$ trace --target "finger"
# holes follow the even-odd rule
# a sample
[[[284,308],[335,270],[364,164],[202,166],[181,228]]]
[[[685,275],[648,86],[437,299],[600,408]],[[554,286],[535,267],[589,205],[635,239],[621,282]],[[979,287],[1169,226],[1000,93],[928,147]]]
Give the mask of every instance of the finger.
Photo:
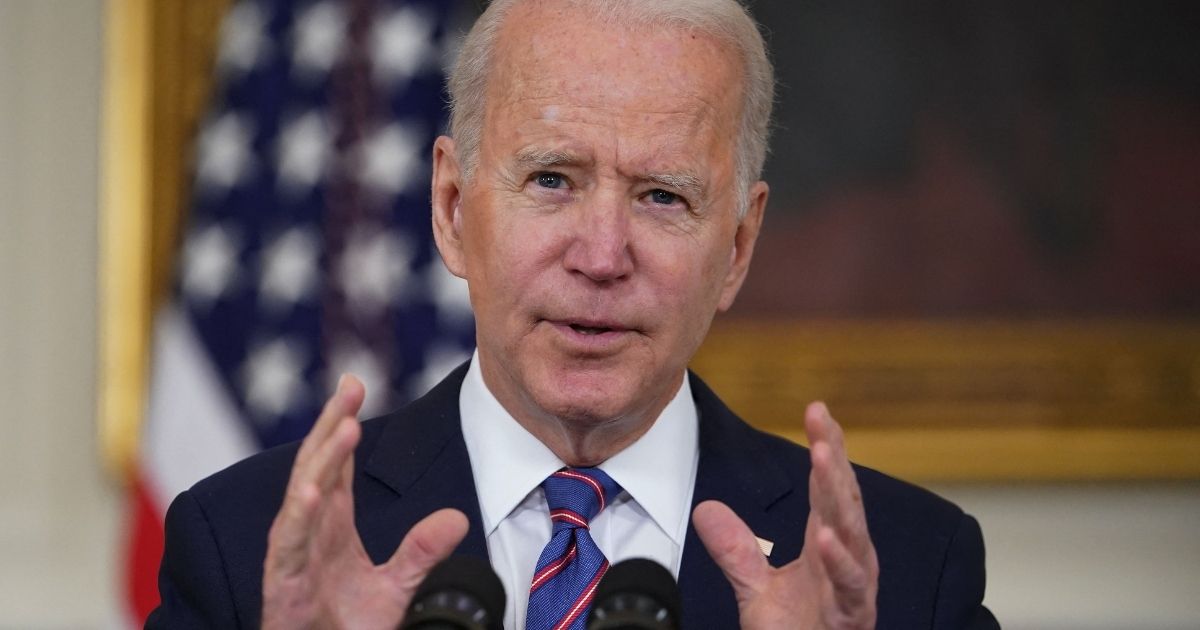
[[[838,536],[841,543],[848,546],[862,556],[871,546],[865,523],[865,514],[856,487],[852,492],[836,478],[842,475],[833,458],[832,451],[827,443],[818,443],[811,451],[813,466],[810,478],[810,531],[806,533],[806,540],[811,540],[810,536],[824,528],[829,528]]]
[[[692,521],[698,535],[711,556],[730,582],[739,600],[751,597],[763,588],[769,575],[769,566],[752,531],[729,507],[717,501],[704,501],[693,510]]]
[[[354,375],[346,373],[340,377],[335,391],[325,403],[315,423],[303,441],[297,456],[297,461],[305,462],[335,428],[340,420],[347,416],[357,416],[365,396],[365,387]]]
[[[303,441],[295,459],[289,479],[289,494],[298,493],[305,484],[314,484],[321,495],[332,486],[334,479],[356,444],[360,431],[355,417],[366,391],[356,377],[343,373],[335,393],[326,403],[322,412],[313,428]]]
[[[311,457],[310,461],[294,464],[283,504],[269,532],[268,565],[286,575],[301,571],[307,563],[309,543],[316,529],[320,514],[327,502],[329,490],[340,476],[348,474],[352,476],[352,469],[347,473],[345,468],[353,466],[352,453],[361,433],[358,422],[350,418],[344,418],[332,434]]]
[[[323,495],[328,492],[336,483],[346,475],[346,467],[352,465],[352,455],[361,435],[361,427],[356,419],[344,416],[328,437],[312,455],[310,460],[298,466],[293,475],[297,477],[297,484],[313,483]],[[352,469],[348,475],[352,477]]]
[[[338,432],[339,427],[346,426],[340,421],[356,414],[365,395],[365,390],[359,380],[351,375],[343,375],[334,394],[326,403],[315,425],[301,445],[294,462],[284,500],[269,532],[265,571],[293,575],[303,570],[309,559],[309,543],[316,528],[319,512],[325,498],[323,488],[328,488],[330,484],[326,479],[331,464],[335,475],[339,467],[332,463],[344,461],[352,467],[352,460],[347,455],[352,453],[359,437],[359,429],[356,422],[350,421],[350,425]]]
[[[352,495],[352,491],[354,474],[354,450],[352,449],[349,455],[343,463],[340,472],[340,484],[342,489],[347,493]],[[359,431],[361,435],[361,426],[359,426]]]
[[[823,524],[834,527],[845,543],[861,554],[870,543],[860,489],[853,469],[845,453],[843,434],[840,427],[829,414],[827,408],[822,403],[813,403],[806,415],[806,427],[809,431],[813,466],[810,482],[810,501],[814,510]]]
[[[347,373],[340,377],[335,391],[325,403],[316,421],[303,442],[297,460],[304,461],[321,444],[336,427],[339,421],[346,416],[356,416],[365,397],[365,388],[355,376]]]
[[[860,619],[869,614],[873,617],[874,601],[871,569],[852,553],[831,528],[824,527],[818,533],[817,539],[820,559],[830,585],[833,601],[828,604],[841,618]]]
[[[812,471],[810,477],[810,501],[813,510],[824,525],[838,527],[846,499],[843,495],[844,486],[839,478],[841,474],[830,446],[823,441],[812,446],[810,453],[812,461]]]
[[[809,443],[812,468],[809,480],[810,506],[819,519],[824,519],[834,512],[832,503],[835,499],[826,491],[832,457],[829,439],[828,413],[823,403],[814,401],[807,408],[805,414],[805,428]]]
[[[845,469],[850,470],[849,461],[845,451],[844,434],[840,425],[834,420],[827,407],[823,402],[818,401],[812,403],[807,407],[805,415],[805,427],[807,436],[809,440],[810,448],[820,443],[827,444],[836,459],[845,463]]]
[[[264,574],[269,577],[276,573],[283,577],[300,574],[308,563],[308,543],[314,528],[312,522],[320,500],[319,492],[315,486],[310,484],[294,489],[289,489],[282,506],[271,526],[268,536],[268,551],[265,563]]]
[[[385,569],[403,590],[400,596],[405,600],[404,606],[428,573],[435,565],[450,555],[466,535],[469,525],[466,516],[460,511],[448,508],[437,511],[418,522],[405,536],[396,552],[385,565]]]

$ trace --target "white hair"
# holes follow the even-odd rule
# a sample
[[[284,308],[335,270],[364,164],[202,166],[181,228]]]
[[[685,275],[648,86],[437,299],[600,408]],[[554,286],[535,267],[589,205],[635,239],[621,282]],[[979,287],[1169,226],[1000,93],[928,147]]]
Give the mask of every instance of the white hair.
[[[565,0],[575,7],[585,9],[593,16],[626,24],[664,24],[694,30],[714,38],[732,48],[741,58],[744,94],[734,159],[739,219],[745,215],[749,202],[749,189],[753,182],[760,179],[767,152],[771,112],[774,100],[775,86],[774,75],[762,35],[755,21],[737,0]],[[448,79],[450,99],[450,134],[455,140],[464,178],[471,179],[478,161],[485,107],[485,95],[492,56],[503,20],[512,7],[523,0],[493,0],[466,36]]]

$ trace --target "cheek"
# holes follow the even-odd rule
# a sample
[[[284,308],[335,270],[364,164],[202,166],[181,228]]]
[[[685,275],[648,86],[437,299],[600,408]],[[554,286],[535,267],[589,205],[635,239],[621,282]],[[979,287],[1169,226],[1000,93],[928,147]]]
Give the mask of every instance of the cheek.
[[[698,251],[693,254],[695,263],[690,270],[701,289],[706,295],[719,293],[730,267],[732,238],[723,234],[715,235],[706,241],[694,244]]]
[[[681,315],[694,316],[706,320],[713,315],[727,265],[724,261],[725,256],[707,255],[692,248],[682,248],[678,250],[660,250],[653,265],[658,270],[654,290],[658,295],[657,302],[670,312]]]
[[[482,283],[497,303],[503,303],[510,307],[517,306],[541,294],[551,284],[561,279],[552,273],[561,258],[565,232],[552,217],[530,217],[518,210],[502,211],[496,214],[504,215],[481,225],[477,240],[473,262],[480,270]]]

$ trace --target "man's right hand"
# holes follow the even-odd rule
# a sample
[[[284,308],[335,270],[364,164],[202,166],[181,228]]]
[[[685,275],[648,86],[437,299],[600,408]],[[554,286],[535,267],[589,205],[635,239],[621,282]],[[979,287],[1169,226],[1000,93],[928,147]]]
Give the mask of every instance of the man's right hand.
[[[469,522],[459,510],[443,509],[418,522],[407,534],[393,556],[383,565],[375,565],[366,553],[354,524],[352,484],[354,466],[353,454],[362,432],[356,417],[365,395],[364,387],[355,377],[344,376],[299,450],[291,472],[284,502],[270,529],[263,585],[263,628],[276,629],[350,627],[395,629],[401,621],[415,590],[433,566],[448,556],[465,536]]]

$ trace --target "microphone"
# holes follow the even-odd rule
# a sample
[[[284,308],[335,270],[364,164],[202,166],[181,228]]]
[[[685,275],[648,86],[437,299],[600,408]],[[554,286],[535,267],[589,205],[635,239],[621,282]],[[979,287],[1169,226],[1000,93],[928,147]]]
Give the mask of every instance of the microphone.
[[[400,629],[405,630],[502,630],[505,596],[503,585],[487,561],[473,556],[451,556],[434,567],[417,589]]]
[[[586,626],[587,630],[679,630],[681,623],[681,599],[677,585],[672,575],[665,567],[649,559],[635,558],[620,562],[610,568],[598,585]]]

